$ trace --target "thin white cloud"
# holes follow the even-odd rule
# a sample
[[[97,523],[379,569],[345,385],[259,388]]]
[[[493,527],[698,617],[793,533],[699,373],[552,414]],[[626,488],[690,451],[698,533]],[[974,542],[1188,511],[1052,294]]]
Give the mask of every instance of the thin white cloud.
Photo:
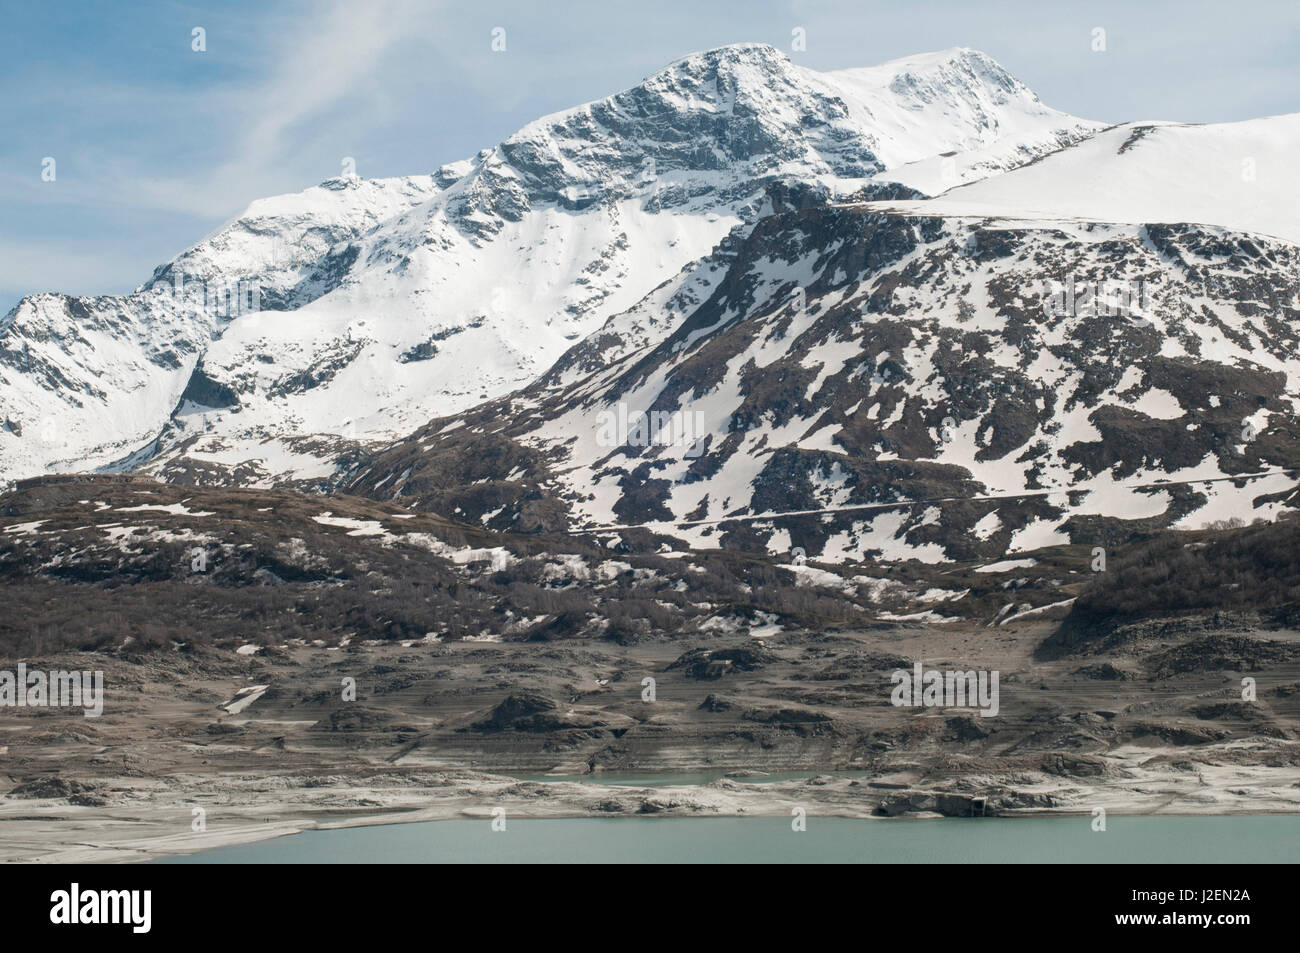
[[[241,144],[239,153],[224,167],[223,174],[263,168],[282,157],[285,134],[297,124],[330,110],[348,97],[383,64],[385,54],[398,41],[404,38],[428,7],[409,0],[373,0],[364,4],[336,1],[323,15],[309,19],[302,34],[292,31],[285,39],[285,48],[274,71],[266,83],[253,94],[259,114]]]
[[[134,96],[137,108],[159,118],[149,141],[167,142],[167,121],[185,110],[198,111],[220,145],[216,166],[187,162],[171,175],[146,142],[94,159],[85,175],[60,174],[58,202],[101,207],[119,206],[178,213],[212,219],[235,215],[255,198],[304,187],[304,155],[314,139],[346,122],[362,141],[375,117],[365,108],[346,116],[341,107],[373,87],[395,43],[410,39],[414,28],[428,22],[431,6],[411,0],[374,0],[363,4],[334,0],[304,7],[300,17],[280,21],[282,38],[270,61],[274,64],[265,76],[245,86],[213,88],[179,97],[176,91],[141,89]],[[0,177],[0,200],[28,199],[37,177]],[[317,181],[339,171],[342,155],[311,163]],[[120,103],[128,94],[119,87],[104,95]]]

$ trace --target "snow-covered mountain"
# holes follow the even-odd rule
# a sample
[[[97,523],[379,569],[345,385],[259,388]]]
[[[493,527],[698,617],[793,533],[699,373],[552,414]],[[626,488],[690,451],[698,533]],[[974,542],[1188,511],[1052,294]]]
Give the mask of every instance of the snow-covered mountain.
[[[379,181],[347,176],[295,195],[266,199],[162,267],[134,296],[78,298],[50,294],[27,297],[0,323],[0,480],[59,470],[138,466],[178,478],[217,482],[330,481],[353,446],[400,437],[426,421],[508,393],[536,378],[581,341],[588,359],[615,357],[593,349],[588,337],[618,337],[619,349],[656,344],[728,274],[728,256],[762,218],[783,209],[865,198],[907,199],[999,173],[1087,138],[1100,126],[1050,109],[986,55],[963,49],[919,56],[868,69],[818,73],[796,66],[772,47],[747,43],[687,56],[628,91],[533,122],[502,143],[431,174]]]
[[[347,488],[508,530],[607,529],[610,540],[636,535],[644,542],[785,552],[796,546],[825,561],[866,558],[939,560],[989,557],[1069,542],[1107,546],[1136,532],[1166,526],[1198,528],[1229,520],[1270,519],[1300,504],[1295,483],[1300,451],[1293,426],[1300,394],[1300,245],[1211,226],[973,220],[884,210],[885,202],[794,210],[765,218],[735,250],[713,292],[661,341],[633,347],[609,365],[563,363],[546,379],[505,399],[432,424],[365,462]]]
[[[343,488],[502,530],[583,530],[658,545],[804,551],[829,562],[867,556],[934,561],[1003,555],[1063,542],[1107,544],[1137,531],[1274,517],[1294,507],[1300,448],[1292,425],[1300,401],[1300,193],[1282,169],[1300,143],[1300,116],[1205,127],[1146,122],[1104,128],[1051,110],[985,55],[962,48],[857,70],[815,74],[768,46],[742,44],[688,56],[623,93],[534,121],[496,147],[427,175],[385,180],[334,179],[304,193],[260,201],[122,298],[25,298],[0,331],[0,477],[101,466],[139,469],[177,481]],[[261,310],[213,306],[211,292],[232,289],[241,306],[255,294]]]
[[[1195,528],[1276,517],[1299,506],[1300,445],[1294,424],[1300,402],[1300,191],[1283,169],[1300,144],[1300,116],[1200,127],[1146,122],[1113,127],[1019,167],[924,199],[835,202],[780,210],[707,258],[711,289],[670,284],[572,349],[540,381],[505,400],[442,420],[363,462],[349,488],[461,515],[495,529],[591,529],[610,538],[784,552],[794,546],[828,561],[874,556],[927,561],[994,556],[1068,542],[1107,545],[1159,527]],[[878,176],[916,183],[935,168],[925,160]]]
[[[25,297],[0,323],[0,481],[45,472],[68,472],[101,467],[153,442],[186,391],[204,396],[202,376],[193,374],[206,351],[243,313],[258,308],[295,308],[328,292],[339,280],[348,244],[394,215],[427,199],[439,189],[432,175],[387,180],[335,179],[299,194],[256,201],[239,217],[159,269],[132,295],[79,297],[48,293]],[[247,320],[274,319],[279,311],[266,311]]]

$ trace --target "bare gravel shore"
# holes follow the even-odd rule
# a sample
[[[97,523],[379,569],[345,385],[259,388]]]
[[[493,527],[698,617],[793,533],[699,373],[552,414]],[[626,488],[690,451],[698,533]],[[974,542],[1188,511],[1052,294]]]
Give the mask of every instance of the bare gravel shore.
[[[429,772],[356,777],[178,777],[161,784],[120,779],[105,783],[118,796],[110,809],[71,805],[57,798],[0,805],[4,856],[7,861],[53,863],[134,862],[268,839],[307,830],[478,817],[488,825],[494,808],[504,808],[508,818],[647,816],[788,816],[799,806],[810,816],[880,819],[881,805],[903,808],[909,817],[943,816],[971,797],[955,790],[896,788],[893,783],[821,775],[799,780],[747,783],[724,778],[703,784],[638,787],[574,781],[536,782],[491,775]],[[1029,806],[999,806],[1001,816],[1054,813],[1088,815],[1098,806],[1110,814],[1198,815],[1300,813],[1300,771],[1204,765],[1198,772],[1131,767],[1134,774],[1124,782],[1101,786],[1020,784],[1015,795]],[[959,786],[992,791],[1021,779],[983,775]],[[193,831],[192,808],[205,807],[206,830]]]
[[[131,862],[324,828],[489,816],[499,807],[511,818],[786,815],[799,806],[809,815],[871,818],[1059,813],[1184,814],[1300,813],[1300,744],[1296,739],[1299,663],[1284,659],[1256,672],[1259,702],[1240,702],[1240,676],[1220,652],[1202,665],[1194,648],[1208,636],[1193,626],[1178,642],[1128,646],[1105,657],[1042,659],[1034,654],[1053,625],[1024,623],[997,629],[909,626],[859,633],[721,637],[699,644],[417,643],[229,651],[78,653],[28,661],[48,668],[101,667],[108,687],[102,718],[63,709],[6,709],[0,722],[6,786],[0,800],[0,858],[23,862]],[[909,660],[1001,672],[1000,712],[986,719],[973,709],[896,707],[890,703],[890,671]],[[1222,635],[1243,652],[1255,641],[1291,646],[1293,633]],[[1175,648],[1182,663],[1153,672],[1148,658],[1167,659]],[[609,782],[622,774],[657,780],[648,786]],[[354,678],[357,698],[345,701],[341,685]],[[645,699],[645,677],[656,679],[654,700]]]

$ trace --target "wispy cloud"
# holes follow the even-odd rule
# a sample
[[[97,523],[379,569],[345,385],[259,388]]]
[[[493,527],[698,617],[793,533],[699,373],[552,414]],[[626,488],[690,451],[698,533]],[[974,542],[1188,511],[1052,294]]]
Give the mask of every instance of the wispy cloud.
[[[78,141],[73,152],[81,167],[75,176],[65,163],[55,190],[46,189],[40,200],[89,206],[150,209],[211,218],[234,214],[254,197],[303,186],[304,164],[311,164],[317,180],[339,172],[342,156],[308,157],[312,144],[332,139],[364,141],[377,116],[365,106],[367,97],[383,85],[378,81],[393,47],[430,19],[431,6],[414,0],[373,0],[363,4],[331,0],[299,6],[294,14],[273,16],[259,31],[276,37],[261,59],[270,68],[244,80],[182,86],[58,82],[36,85],[36,97],[50,108],[75,109],[84,123],[97,114],[120,116],[117,140],[110,144]],[[0,174],[0,200],[29,200],[42,185],[30,166]]]
[[[185,206],[192,210],[228,202],[232,189],[254,196],[248,186],[283,179],[283,167],[296,156],[301,138],[290,135],[314,120],[340,122],[339,108],[353,98],[382,67],[386,55],[429,11],[429,5],[409,0],[376,0],[363,4],[336,0],[324,7],[313,3],[310,14],[302,17],[301,27],[286,30],[271,75],[251,88],[226,95],[226,105],[231,115],[250,117],[233,131],[230,157],[206,176],[206,183],[193,183],[189,177],[148,182],[144,190],[155,203]],[[196,206],[186,199],[194,190],[203,193]],[[363,115],[350,118],[352,125],[364,126],[368,120]]]
[[[818,0],[759,0],[737,5],[658,0],[652,14],[598,0],[545,5],[526,0],[481,0],[472,6],[421,0],[191,0],[186,4],[146,0],[123,6],[68,0],[54,6],[17,5],[0,32],[0,129],[0,248],[0,288],[42,288],[61,274],[78,276],[77,287],[130,262],[104,289],[131,284],[257,198],[301,189],[340,172],[343,156],[354,156],[362,175],[416,174],[489,146],[540,115],[616,92],[687,52],[729,42],[760,39],[788,48],[792,26],[806,27],[809,47],[795,61],[818,70],[862,66],[921,51],[965,44],[986,50],[1028,83],[1049,105],[1092,118],[1221,121],[1295,110],[1300,10],[1292,0],[1240,0],[1241,15],[1225,19],[1220,6],[1206,0],[1145,6],[1126,0],[1101,0],[1067,11],[1033,0],[974,6],[959,0],[872,4]],[[1107,28],[1111,47],[1104,56],[1090,52],[1089,35],[1098,24]],[[40,160],[48,154],[59,158],[57,184],[40,181]],[[208,27],[208,53],[190,52],[190,29]],[[490,31],[498,25],[508,30],[508,53],[490,51]],[[82,250],[97,246],[103,251],[89,261]],[[66,264],[53,265],[62,241]]]

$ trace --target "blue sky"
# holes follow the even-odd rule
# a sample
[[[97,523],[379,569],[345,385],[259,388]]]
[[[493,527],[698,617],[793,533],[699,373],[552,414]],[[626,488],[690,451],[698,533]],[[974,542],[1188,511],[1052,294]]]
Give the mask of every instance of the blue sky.
[[[1098,2],[913,0],[909,2],[676,2],[439,3],[434,0],[236,0],[220,3],[48,2],[7,5],[0,55],[0,315],[25,293],[52,290],[83,294],[124,292],[147,279],[153,268],[241,211],[255,197],[302,189],[338,173],[343,156],[355,157],[360,175],[381,176],[425,172],[494,144],[534,117],[616,92],[688,52],[732,42],[770,41],[815,70],[868,65],[918,52],[968,45],[991,54],[1056,108],[1101,120],[1162,119],[1214,123],[1300,110],[1300,4],[1293,2]],[[491,30],[506,29],[506,52],[491,52]],[[789,50],[794,27],[806,30],[807,51]],[[191,50],[193,28],[206,30],[206,53]],[[1092,30],[1106,29],[1106,52],[1092,52]],[[41,181],[42,160],[56,159],[56,181]]]

